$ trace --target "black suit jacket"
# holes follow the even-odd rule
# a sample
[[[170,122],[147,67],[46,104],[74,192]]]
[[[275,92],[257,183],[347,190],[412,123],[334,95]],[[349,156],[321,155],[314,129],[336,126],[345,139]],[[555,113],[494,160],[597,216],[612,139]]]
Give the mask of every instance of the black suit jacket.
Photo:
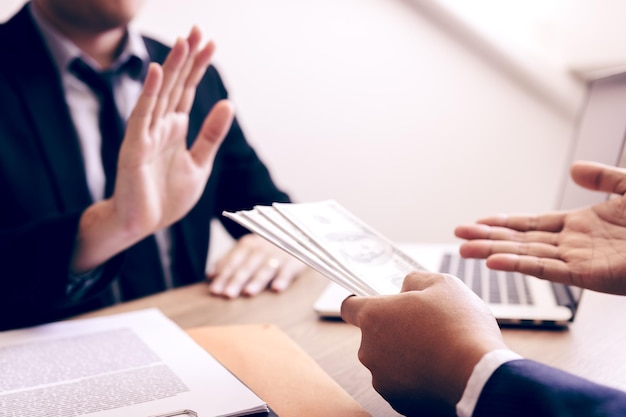
[[[573,375],[530,360],[517,360],[506,363],[496,370],[483,389],[476,406],[473,417],[493,417],[497,416],[518,417],[560,417],[573,416],[596,417],[626,417],[626,393],[618,390],[603,386]]]
[[[109,285],[122,266],[123,254],[104,265],[103,275],[95,286],[79,300],[69,299],[66,295],[69,266],[80,216],[91,201],[77,135],[64,97],[59,74],[33,22],[26,6],[0,28],[0,178],[0,330],[54,320],[110,304]],[[212,174],[200,200],[186,216],[172,227],[176,286],[203,280],[209,242],[210,220],[218,217],[235,239],[246,233],[244,229],[221,216],[221,211],[251,208],[254,204],[269,204],[275,201],[289,201],[289,197],[275,186],[266,167],[246,140],[236,119],[216,157]],[[188,143],[195,138],[207,113],[217,101],[227,97],[227,92],[215,67],[210,67],[199,85],[190,118]],[[170,49],[155,40],[145,38],[146,46],[153,61],[163,62]],[[152,277],[145,277],[143,296],[155,291],[150,282]]]

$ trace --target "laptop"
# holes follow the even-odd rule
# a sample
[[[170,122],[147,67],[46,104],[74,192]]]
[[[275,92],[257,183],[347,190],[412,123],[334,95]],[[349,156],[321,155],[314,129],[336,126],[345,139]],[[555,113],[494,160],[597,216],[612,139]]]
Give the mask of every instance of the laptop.
[[[556,283],[517,273],[489,270],[482,259],[463,259],[458,253],[458,244],[446,245],[418,244],[407,243],[399,245],[405,252],[429,270],[449,273],[459,277],[487,303],[500,325],[523,326],[563,327],[574,320],[583,292],[580,288]],[[618,73],[589,81],[585,102],[581,109],[569,160],[590,160],[618,166],[626,167],[626,155],[624,148],[626,129],[626,73]],[[568,163],[555,209],[571,209],[596,204],[608,198],[607,194],[586,190],[575,184],[570,177]],[[337,284],[330,283],[315,302],[313,308],[323,318],[339,318],[341,302],[350,294]]]

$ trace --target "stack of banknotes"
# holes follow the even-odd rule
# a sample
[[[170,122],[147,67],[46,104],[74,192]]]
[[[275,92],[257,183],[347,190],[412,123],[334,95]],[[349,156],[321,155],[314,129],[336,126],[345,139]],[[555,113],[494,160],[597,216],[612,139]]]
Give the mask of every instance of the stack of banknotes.
[[[359,219],[333,199],[309,203],[275,203],[271,206],[257,206],[250,210],[231,212],[224,211],[223,215],[231,219],[297,258],[355,295],[371,295],[392,294],[400,292],[404,277],[411,271],[425,269],[421,265],[401,250],[391,241]]]

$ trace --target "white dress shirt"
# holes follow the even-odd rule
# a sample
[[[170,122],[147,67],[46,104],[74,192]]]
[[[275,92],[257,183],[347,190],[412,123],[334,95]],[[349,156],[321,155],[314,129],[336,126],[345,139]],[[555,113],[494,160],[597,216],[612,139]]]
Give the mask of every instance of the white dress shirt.
[[[485,354],[474,368],[465,388],[461,399],[456,406],[456,412],[459,417],[471,417],[473,413],[482,390],[486,383],[494,372],[503,364],[510,361],[522,359],[522,357],[514,352],[507,349],[498,349]]]

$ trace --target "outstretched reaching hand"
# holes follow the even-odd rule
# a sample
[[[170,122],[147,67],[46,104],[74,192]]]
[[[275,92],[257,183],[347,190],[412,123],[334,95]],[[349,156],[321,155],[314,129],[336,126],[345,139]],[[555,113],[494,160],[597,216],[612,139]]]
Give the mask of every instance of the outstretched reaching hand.
[[[73,271],[79,273],[93,268],[145,237],[175,222],[185,215],[198,200],[208,180],[215,155],[232,122],[234,115],[232,105],[227,101],[219,101],[208,115],[191,149],[187,149],[186,138],[190,111],[197,86],[208,66],[214,49],[214,44],[210,42],[200,49],[201,32],[195,27],[187,39],[178,39],[162,67],[155,63],[151,63],[141,94],[128,122],[125,137],[120,150],[115,188],[111,198],[94,204],[87,209],[81,218],[73,262]]]
[[[575,210],[554,212],[537,215],[502,215],[485,218],[472,225],[459,226],[455,231],[456,236],[468,240],[460,248],[462,257],[487,258],[487,266],[493,269],[519,272],[556,282],[568,284],[603,292],[626,295],[626,170],[593,162],[578,162],[572,165],[571,174],[575,182],[588,189],[617,195],[593,206]]]

